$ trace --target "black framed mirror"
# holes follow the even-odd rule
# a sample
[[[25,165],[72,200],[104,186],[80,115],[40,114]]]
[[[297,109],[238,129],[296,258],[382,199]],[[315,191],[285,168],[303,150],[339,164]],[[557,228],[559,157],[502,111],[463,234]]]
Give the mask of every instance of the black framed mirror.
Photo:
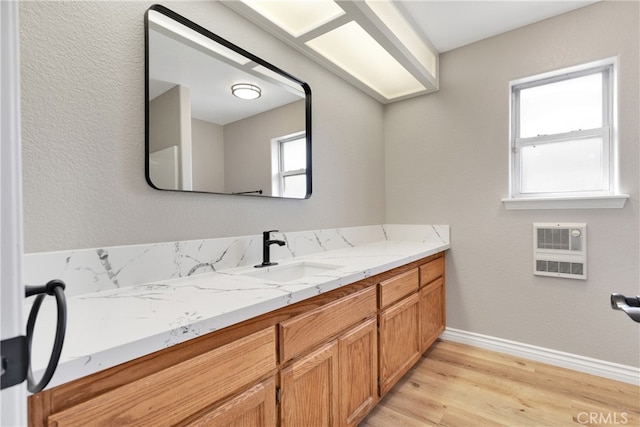
[[[145,13],[145,90],[146,98],[145,173],[148,185],[159,190],[304,199],[310,197],[312,188],[311,141],[311,91],[309,85],[302,81],[163,6],[153,5]]]

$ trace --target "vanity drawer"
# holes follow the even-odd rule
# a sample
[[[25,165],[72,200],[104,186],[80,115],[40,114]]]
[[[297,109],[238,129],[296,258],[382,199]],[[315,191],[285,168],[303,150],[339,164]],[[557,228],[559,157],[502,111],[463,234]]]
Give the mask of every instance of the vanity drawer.
[[[418,269],[416,268],[384,281],[379,284],[380,294],[380,308],[384,308],[410,294],[418,290],[419,280],[419,276]]]
[[[169,426],[174,425],[220,400],[256,382],[270,373],[274,374],[276,367],[276,342],[275,327],[270,327],[140,379],[102,394],[94,398],[56,413],[51,414],[48,418],[48,425],[53,426],[122,425],[133,426]]]
[[[428,284],[439,277],[444,275],[445,266],[444,255],[419,267],[420,271],[420,286],[422,287]]]
[[[280,323],[280,361],[285,362],[325,342],[350,326],[376,313],[376,288],[372,286],[325,305],[306,313]]]

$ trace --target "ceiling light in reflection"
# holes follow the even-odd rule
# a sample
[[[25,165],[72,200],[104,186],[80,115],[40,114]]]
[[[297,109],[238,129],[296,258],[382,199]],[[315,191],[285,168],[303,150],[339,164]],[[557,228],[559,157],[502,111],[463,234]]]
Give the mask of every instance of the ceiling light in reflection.
[[[258,99],[261,95],[261,89],[257,86],[251,84],[245,83],[241,83],[235,84],[231,87],[232,94],[237,97],[241,99],[248,100]]]

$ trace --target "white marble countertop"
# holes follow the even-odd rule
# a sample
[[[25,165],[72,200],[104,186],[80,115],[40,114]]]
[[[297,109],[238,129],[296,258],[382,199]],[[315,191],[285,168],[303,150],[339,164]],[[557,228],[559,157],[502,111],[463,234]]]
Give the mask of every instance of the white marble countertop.
[[[302,261],[340,266],[284,284],[240,274],[257,270],[250,266],[74,296],[68,298],[68,317],[66,337],[59,366],[48,388],[85,376],[280,308],[448,249],[450,243],[436,242],[409,242],[383,241],[376,243],[329,251],[279,261],[280,267]],[[41,309],[41,318],[47,320],[39,321],[33,345],[32,361],[35,378],[39,379],[47,364],[53,339],[55,324],[55,302],[49,297]]]

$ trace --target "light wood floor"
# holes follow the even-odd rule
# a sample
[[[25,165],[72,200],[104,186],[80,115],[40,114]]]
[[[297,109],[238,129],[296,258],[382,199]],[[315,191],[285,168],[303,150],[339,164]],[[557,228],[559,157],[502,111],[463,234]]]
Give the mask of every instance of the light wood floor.
[[[520,427],[529,426],[549,427],[562,426],[640,426],[640,387],[485,350],[451,342],[438,341],[388,394],[359,426],[362,427],[443,426],[467,427],[496,426]]]

